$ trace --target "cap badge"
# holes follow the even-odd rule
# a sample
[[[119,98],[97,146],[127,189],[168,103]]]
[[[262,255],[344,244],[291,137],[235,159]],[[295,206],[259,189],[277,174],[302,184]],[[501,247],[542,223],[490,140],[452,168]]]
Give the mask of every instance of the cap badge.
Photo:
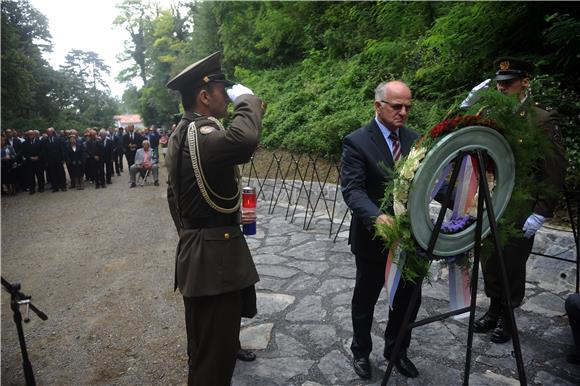
[[[205,84],[206,83],[210,83],[208,82],[210,81],[208,76],[204,76],[203,80]]]
[[[499,65],[501,71],[505,71],[509,70],[510,64],[510,62],[506,60],[507,61],[501,61]]]

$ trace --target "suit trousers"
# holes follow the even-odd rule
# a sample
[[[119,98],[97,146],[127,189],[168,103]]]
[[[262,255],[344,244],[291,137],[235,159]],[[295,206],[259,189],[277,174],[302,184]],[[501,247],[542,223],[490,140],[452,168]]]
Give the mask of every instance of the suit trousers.
[[[236,362],[239,345],[239,334],[243,303],[242,290],[212,296],[194,297],[184,297],[186,327],[187,337],[187,349],[189,360],[188,386],[203,386],[207,385],[218,386],[226,386],[230,385]]]
[[[111,178],[114,172],[113,169],[113,161],[111,160],[107,161],[105,161],[106,181],[109,185],[111,182]]]
[[[502,250],[502,252],[507,273],[512,307],[517,307],[522,303],[525,293],[526,264],[532,249],[534,241],[534,237],[527,239],[510,237]],[[503,288],[501,269],[497,256],[494,254],[482,260],[482,269],[484,280],[485,292],[488,297],[501,299],[502,305],[507,303]]]
[[[356,267],[356,279],[352,302],[353,341],[350,348],[355,358],[368,357],[372,350],[371,330],[374,313],[374,308],[384,284],[385,277],[386,259],[371,259],[355,255]],[[421,282],[414,283],[401,280],[394,299],[393,309],[389,311],[388,322],[384,333],[385,343],[384,353],[390,354],[393,348],[403,322],[404,316],[411,299],[412,293],[416,286],[421,286]],[[421,293],[419,288],[419,295],[416,303],[412,305],[413,309],[411,316],[410,323],[415,321],[421,302]],[[403,341],[402,350],[406,350],[410,346],[411,331],[407,331]],[[386,308],[380,312],[388,312]]]
[[[37,183],[39,191],[43,191],[45,183],[44,174],[44,170],[42,165],[40,161],[36,161],[28,160],[24,165],[25,170],[25,174],[26,186],[29,190],[34,191]]]
[[[47,170],[51,183],[53,191],[57,189],[66,189],[66,179],[63,162],[56,160],[49,160],[47,164]]]
[[[118,174],[123,171],[123,153],[121,152],[114,152],[113,157],[114,164],[115,168],[115,172]]]

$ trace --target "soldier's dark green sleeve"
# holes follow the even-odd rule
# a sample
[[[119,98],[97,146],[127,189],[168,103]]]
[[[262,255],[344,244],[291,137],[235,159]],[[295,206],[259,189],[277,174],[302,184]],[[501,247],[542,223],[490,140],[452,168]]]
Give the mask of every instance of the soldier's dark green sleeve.
[[[547,111],[539,108],[536,117],[536,123],[538,127],[542,128],[546,136],[546,147],[545,156],[541,161],[539,177],[540,179],[539,184],[540,188],[536,195],[536,199],[533,212],[546,217],[552,216],[559,199],[565,178],[567,162],[566,161],[562,136],[560,130],[556,111]]]
[[[222,130],[211,132],[203,143],[204,149],[201,150],[204,165],[210,165],[214,166],[237,165],[245,163],[249,161],[257,146],[259,141],[261,124],[263,111],[262,106],[262,101],[258,98],[252,95],[242,95],[236,99],[233,118],[229,126],[226,130]]]

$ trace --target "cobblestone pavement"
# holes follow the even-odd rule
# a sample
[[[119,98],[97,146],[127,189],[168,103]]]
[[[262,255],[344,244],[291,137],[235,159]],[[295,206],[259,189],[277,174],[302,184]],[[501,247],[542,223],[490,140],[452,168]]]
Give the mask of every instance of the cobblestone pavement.
[[[370,358],[373,366],[373,379],[369,381],[360,380],[352,369],[350,347],[352,332],[350,305],[355,275],[354,260],[347,244],[347,231],[341,232],[335,243],[328,237],[329,221],[320,215],[309,231],[302,231],[303,216],[297,215],[292,225],[284,219],[284,209],[278,207],[273,215],[261,214],[258,235],[248,238],[261,279],[258,285],[258,314],[253,320],[244,320],[241,336],[242,346],[257,350],[258,361],[248,363],[238,362],[233,385],[343,385],[380,384],[386,365],[382,355],[383,345],[381,337],[386,325],[387,303],[383,292],[375,310],[375,322],[373,326],[373,351]],[[580,367],[567,364],[565,355],[573,343],[563,305],[565,297],[575,289],[575,265],[532,255],[529,264],[525,304],[516,313],[527,377],[530,384],[547,384],[570,385],[580,383]],[[421,375],[415,379],[406,379],[394,371],[389,384],[404,385],[448,385],[462,383],[467,337],[467,321],[448,319],[417,328],[414,332],[409,353]],[[478,385],[519,384],[511,343],[499,345],[491,343],[486,335],[475,334],[474,339],[470,383]],[[423,284],[423,298],[419,319],[448,311],[447,269],[434,262],[431,270],[432,284]],[[574,259],[573,239],[570,233],[544,229],[536,238],[536,251]],[[480,280],[480,288],[477,300],[479,314],[483,313],[488,304]]]
[[[33,295],[33,302],[50,316],[47,322],[41,322],[34,315],[24,329],[38,385],[181,385],[185,383],[187,372],[182,300],[172,287],[176,233],[168,213],[164,187],[128,189],[126,173],[104,191],[91,189],[54,194],[21,195],[2,200],[2,276],[23,283],[23,291]],[[232,385],[379,385],[387,362],[382,357],[381,336],[386,324],[387,306],[383,293],[377,305],[373,330],[373,379],[365,382],[357,377],[351,367],[350,340],[352,334],[350,304],[355,275],[354,260],[347,244],[346,226],[335,242],[328,237],[330,222],[321,215],[315,218],[308,231],[302,230],[304,215],[298,210],[293,224],[284,218],[286,207],[278,205],[273,214],[267,214],[268,202],[259,201],[258,235],[247,238],[262,280],[258,284],[258,315],[252,320],[244,319],[241,340],[244,347],[256,350],[257,360],[250,363],[238,362]],[[580,385],[580,368],[565,363],[565,355],[573,342],[562,306],[566,295],[574,291],[575,265],[533,256],[528,263],[528,279],[525,303],[516,313],[529,384]],[[390,385],[457,385],[462,383],[467,331],[466,322],[449,319],[417,328],[414,332],[409,353],[420,371],[419,378],[407,380],[394,371]],[[516,384],[516,367],[511,344],[494,345],[483,335],[475,335],[471,384],[493,385]],[[2,294],[2,385],[23,385],[20,353],[7,295]],[[437,264],[432,266],[432,285],[424,284],[420,318],[447,311],[447,272]],[[574,259],[571,233],[544,230],[537,237],[535,250]],[[479,313],[484,311],[487,301],[480,288],[478,299]]]

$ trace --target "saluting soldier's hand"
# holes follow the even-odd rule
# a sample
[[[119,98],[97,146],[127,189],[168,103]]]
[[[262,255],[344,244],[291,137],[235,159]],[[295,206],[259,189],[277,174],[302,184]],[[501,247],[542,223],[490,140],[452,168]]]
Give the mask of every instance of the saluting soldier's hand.
[[[241,219],[242,224],[250,224],[256,222],[257,218],[256,213],[254,212],[243,212],[242,210],[242,214]]]
[[[236,84],[229,89],[227,89],[227,93],[229,97],[232,102],[235,102],[236,98],[242,95],[254,95],[251,89],[247,88],[247,87],[240,84]]]

